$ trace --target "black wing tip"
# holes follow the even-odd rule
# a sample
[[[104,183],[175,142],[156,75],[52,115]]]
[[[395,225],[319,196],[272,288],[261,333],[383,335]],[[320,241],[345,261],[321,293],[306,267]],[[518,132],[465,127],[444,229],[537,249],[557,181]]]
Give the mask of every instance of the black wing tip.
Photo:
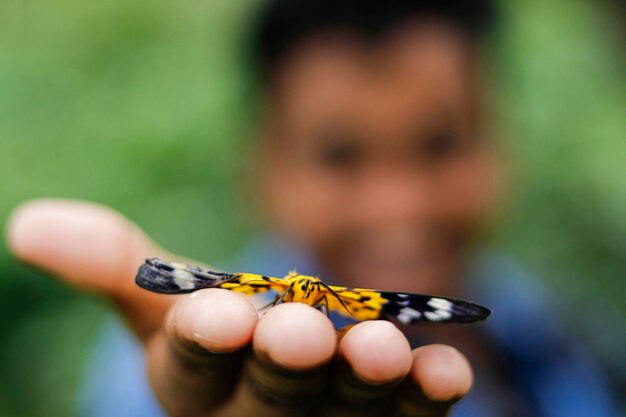
[[[410,316],[411,312],[406,312],[404,318],[399,320],[404,324],[468,324],[482,321],[487,319],[492,314],[491,310],[483,306],[468,301],[440,296],[421,294],[386,292],[380,292],[384,297],[391,301],[383,306],[383,310],[391,317],[399,318],[402,314],[404,308],[415,310],[414,317]],[[406,302],[412,299],[415,301],[419,300],[419,305],[412,306]]]
[[[135,283],[140,287],[147,290],[154,291],[156,290],[156,286],[153,283],[156,278],[155,276],[157,272],[154,268],[154,266],[149,259],[146,259],[145,263],[140,266],[136,275],[135,279]]]
[[[474,322],[483,321],[489,318],[492,313],[493,312],[489,309],[485,307],[476,305],[477,311],[475,315],[474,316]]]
[[[151,258],[147,258],[139,268],[135,279],[135,283],[142,288],[156,293],[167,294],[184,294],[193,292],[199,289],[210,288],[220,283],[237,277],[237,274],[213,271],[192,265],[168,262],[156,257]]]
[[[158,258],[155,257],[151,258],[147,258],[143,264],[139,268],[135,280],[136,285],[146,290],[157,293],[164,294],[178,294],[192,291],[186,291],[182,289],[174,283],[170,274],[173,268],[169,263]]]
[[[458,314],[456,318],[458,322],[467,323],[472,323],[486,320],[493,313],[490,309],[481,305],[480,305],[465,301],[455,300],[456,302],[454,308]]]

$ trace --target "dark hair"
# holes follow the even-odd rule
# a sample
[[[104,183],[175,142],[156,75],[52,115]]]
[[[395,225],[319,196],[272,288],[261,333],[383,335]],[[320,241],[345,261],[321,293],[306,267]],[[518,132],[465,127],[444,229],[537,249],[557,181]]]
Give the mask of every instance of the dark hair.
[[[258,15],[251,34],[249,57],[257,79],[264,82],[271,78],[280,62],[291,50],[295,45],[320,32],[332,30],[346,30],[366,40],[375,40],[410,19],[434,17],[450,23],[472,40],[479,40],[492,26],[494,8],[491,0],[265,0]]]

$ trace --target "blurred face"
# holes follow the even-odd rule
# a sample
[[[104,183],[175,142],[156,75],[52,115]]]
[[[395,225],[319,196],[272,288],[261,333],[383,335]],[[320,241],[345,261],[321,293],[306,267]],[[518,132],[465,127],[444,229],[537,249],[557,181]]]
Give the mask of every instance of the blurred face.
[[[361,44],[347,36],[328,34],[304,42],[283,63],[270,92],[263,147],[262,182],[269,213],[279,230],[309,245],[329,276],[362,286],[427,291],[449,287],[460,268],[473,231],[491,206],[493,170],[488,144],[484,137],[477,86],[472,69],[472,53],[463,38],[452,29],[434,23],[396,31],[375,44]]]

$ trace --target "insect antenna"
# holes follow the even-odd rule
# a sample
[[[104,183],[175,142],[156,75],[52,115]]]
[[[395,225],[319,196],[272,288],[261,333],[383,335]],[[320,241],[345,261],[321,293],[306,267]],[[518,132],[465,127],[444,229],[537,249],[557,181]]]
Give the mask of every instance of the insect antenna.
[[[320,285],[321,285],[329,291],[340,303],[344,308],[350,315],[354,315],[341,298],[330,286],[321,281],[319,281]]]

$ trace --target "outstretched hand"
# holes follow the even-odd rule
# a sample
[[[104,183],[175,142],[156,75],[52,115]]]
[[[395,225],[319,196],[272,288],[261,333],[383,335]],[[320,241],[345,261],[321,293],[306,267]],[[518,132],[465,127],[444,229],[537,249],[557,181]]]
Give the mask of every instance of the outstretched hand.
[[[239,417],[326,416],[445,416],[452,404],[468,392],[472,383],[472,371],[465,357],[452,347],[440,345],[425,346],[411,351],[407,340],[393,324],[383,321],[364,322],[352,327],[339,341],[331,321],[317,310],[300,303],[287,303],[273,308],[260,319],[252,304],[241,294],[219,289],[201,290],[187,296],[167,296],[151,293],[136,286],[133,279],[144,258],[159,257],[190,262],[168,253],[153,242],[135,225],[114,211],[91,203],[59,200],[37,200],[19,207],[14,213],[8,225],[8,244],[15,256],[27,263],[50,272],[64,282],[104,295],[118,305],[128,323],[145,347],[149,377],[155,393],[164,408],[174,417],[227,416]]]

